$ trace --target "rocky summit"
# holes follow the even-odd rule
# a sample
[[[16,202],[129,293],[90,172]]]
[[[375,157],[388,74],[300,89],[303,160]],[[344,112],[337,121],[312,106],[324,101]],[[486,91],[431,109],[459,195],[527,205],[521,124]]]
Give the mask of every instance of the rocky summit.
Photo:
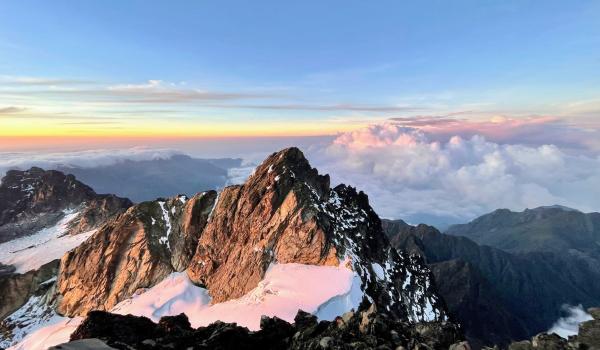
[[[435,321],[447,319],[444,304],[437,294],[430,272],[419,257],[398,252],[390,246],[379,219],[369,204],[367,195],[343,184],[331,189],[328,175],[319,175],[297,148],[290,148],[271,155],[258,167],[245,184],[227,187],[218,194],[212,191],[198,194],[190,199],[182,196],[135,205],[122,215],[106,223],[94,236],[62,258],[57,285],[57,312],[69,316],[82,316],[93,310],[108,310],[119,302],[131,296],[140,288],[149,288],[172,272],[185,270],[192,281],[208,290],[214,304],[243,296],[262,280],[271,263],[294,263],[314,265],[332,265],[349,264],[360,278],[364,299],[402,319],[416,321]]]

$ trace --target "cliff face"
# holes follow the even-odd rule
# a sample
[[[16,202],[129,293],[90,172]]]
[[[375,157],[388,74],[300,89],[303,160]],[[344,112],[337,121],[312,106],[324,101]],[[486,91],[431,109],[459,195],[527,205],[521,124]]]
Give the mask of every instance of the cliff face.
[[[4,319],[5,317],[13,312],[26,303],[30,296],[36,293],[39,286],[57,275],[58,261],[56,260],[42,266],[37,270],[28,272],[23,274],[9,273],[0,276],[0,320]]]
[[[222,192],[209,222],[200,239],[196,252],[188,269],[188,274],[192,280],[207,287],[216,303],[241,296],[258,285],[270,263],[275,262],[283,263],[292,262],[317,265],[337,265],[339,261],[331,238],[319,223],[318,209],[313,206],[313,195],[321,197],[329,195],[329,176],[319,176],[316,170],[311,168],[298,149],[270,156],[243,185],[225,188]]]
[[[227,187],[217,196],[216,192],[202,193],[187,201],[181,197],[142,203],[131,208],[124,214],[108,223],[86,242],[62,258],[58,282],[59,312],[67,316],[82,315],[93,309],[107,310],[140,288],[150,287],[173,271],[186,271],[192,281],[208,289],[214,303],[240,297],[258,285],[270,264],[295,263],[318,265],[348,264],[360,279],[365,299],[401,318],[414,321],[427,320],[442,320],[446,318],[444,305],[436,293],[430,272],[419,257],[397,253],[390,245],[382,229],[380,220],[370,206],[366,195],[344,184],[331,189],[328,176],[318,175],[298,149],[291,148],[270,155],[244,185]]]
[[[189,200],[184,196],[179,196],[169,199],[141,203],[132,207],[126,212],[102,226],[98,232],[80,246],[64,255],[61,261],[57,289],[59,295],[57,311],[67,316],[83,315],[90,310],[108,310],[122,300],[132,295],[140,288],[151,287],[172,272],[184,269],[191,258],[216,197],[215,191],[198,194]]]

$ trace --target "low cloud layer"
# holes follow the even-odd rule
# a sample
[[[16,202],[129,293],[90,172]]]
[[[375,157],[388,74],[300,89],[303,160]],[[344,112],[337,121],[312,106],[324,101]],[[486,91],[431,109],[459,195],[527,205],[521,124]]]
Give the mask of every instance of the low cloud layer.
[[[440,225],[471,220],[475,217],[498,208],[518,210],[546,205],[558,204],[586,211],[599,211],[600,207],[597,200],[600,194],[600,157],[570,153],[553,144],[522,144],[490,141],[473,129],[473,135],[457,136],[464,132],[457,130],[455,136],[439,137],[448,134],[452,129],[438,127],[437,132],[414,126],[409,127],[395,123],[385,123],[367,127],[357,131],[340,134],[330,145],[309,149],[309,158],[321,171],[332,174],[332,181],[354,185],[368,194],[375,208],[381,216],[391,218],[402,218],[414,223],[426,222]],[[507,128],[505,124],[497,122],[497,129]]]
[[[567,315],[557,320],[548,332],[549,333],[555,333],[562,337],[566,339],[571,335],[576,335],[578,332],[579,324],[586,321],[592,320],[591,315],[584,311],[581,305],[573,306],[566,305],[562,307],[567,314]]]
[[[47,169],[53,169],[59,167],[66,167],[73,166],[87,168],[113,165],[126,160],[133,160],[137,161],[144,160],[166,159],[181,152],[170,149],[155,149],[134,147],[120,150],[103,150],[103,149],[72,152],[49,153],[31,152],[0,152],[0,176],[3,176],[6,171],[10,169],[19,169],[23,170],[35,166]]]

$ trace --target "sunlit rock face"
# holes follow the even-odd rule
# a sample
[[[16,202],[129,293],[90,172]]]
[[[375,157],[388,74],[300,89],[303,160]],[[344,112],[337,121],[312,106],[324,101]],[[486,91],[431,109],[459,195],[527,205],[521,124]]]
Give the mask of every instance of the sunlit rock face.
[[[68,316],[84,315],[91,310],[108,310],[122,300],[130,296],[138,289],[151,287],[159,282],[172,272],[184,270],[191,259],[201,233],[216,199],[216,192],[210,191],[205,193],[201,193],[188,200],[185,196],[181,196],[137,204],[122,215],[106,223],[99,231],[83,244],[63,256],[60,266],[60,272],[57,284],[58,300],[58,312]]]

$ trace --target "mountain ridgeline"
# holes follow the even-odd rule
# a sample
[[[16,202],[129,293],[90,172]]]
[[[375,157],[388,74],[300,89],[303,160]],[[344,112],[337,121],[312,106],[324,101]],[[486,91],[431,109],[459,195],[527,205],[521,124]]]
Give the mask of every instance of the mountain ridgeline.
[[[189,200],[183,196],[137,204],[102,227],[97,234],[62,258],[58,280],[57,311],[66,316],[82,316],[91,310],[108,310],[140,288],[152,286],[174,271],[185,271],[193,282],[207,288],[214,302],[221,302],[242,296],[258,285],[271,263],[297,263],[313,265],[339,265],[346,259],[360,277],[365,298],[401,318],[416,321],[445,319],[445,309],[435,290],[429,271],[417,257],[398,253],[390,245],[382,229],[380,220],[369,205],[365,194],[343,185],[330,189],[328,176],[318,175],[297,148],[291,148],[271,155],[258,167],[245,184],[226,187],[219,195],[213,191],[197,194]],[[398,293],[388,293],[391,288]]]
[[[110,311],[118,304],[158,284],[174,273],[184,273],[196,285],[206,289],[214,305],[242,297],[257,287],[273,264],[295,264],[330,267],[345,266],[355,274],[362,300],[355,310],[361,314],[346,316],[353,328],[362,324],[363,343],[367,346],[383,345],[416,348],[429,342],[437,348],[446,348],[461,339],[461,329],[448,320],[446,306],[438,293],[430,271],[419,256],[398,251],[391,246],[378,217],[369,204],[367,195],[345,185],[330,187],[329,175],[320,175],[308,162],[298,148],[289,148],[271,155],[259,166],[244,184],[226,187],[221,192],[207,191],[190,196],[180,195],[132,205],[127,201],[100,225],[93,227],[93,234],[82,243],[62,256],[55,279],[40,282],[32,297],[21,301],[23,307],[5,319],[0,328],[7,338],[3,344],[13,344],[20,339],[14,332],[33,323],[38,314],[70,317],[85,316],[93,310]],[[323,323],[318,323],[316,335],[333,336],[338,333],[333,330],[325,332]],[[60,206],[60,210],[70,210],[75,204]],[[21,305],[13,301],[13,309]],[[307,340],[298,347],[308,346]]]

